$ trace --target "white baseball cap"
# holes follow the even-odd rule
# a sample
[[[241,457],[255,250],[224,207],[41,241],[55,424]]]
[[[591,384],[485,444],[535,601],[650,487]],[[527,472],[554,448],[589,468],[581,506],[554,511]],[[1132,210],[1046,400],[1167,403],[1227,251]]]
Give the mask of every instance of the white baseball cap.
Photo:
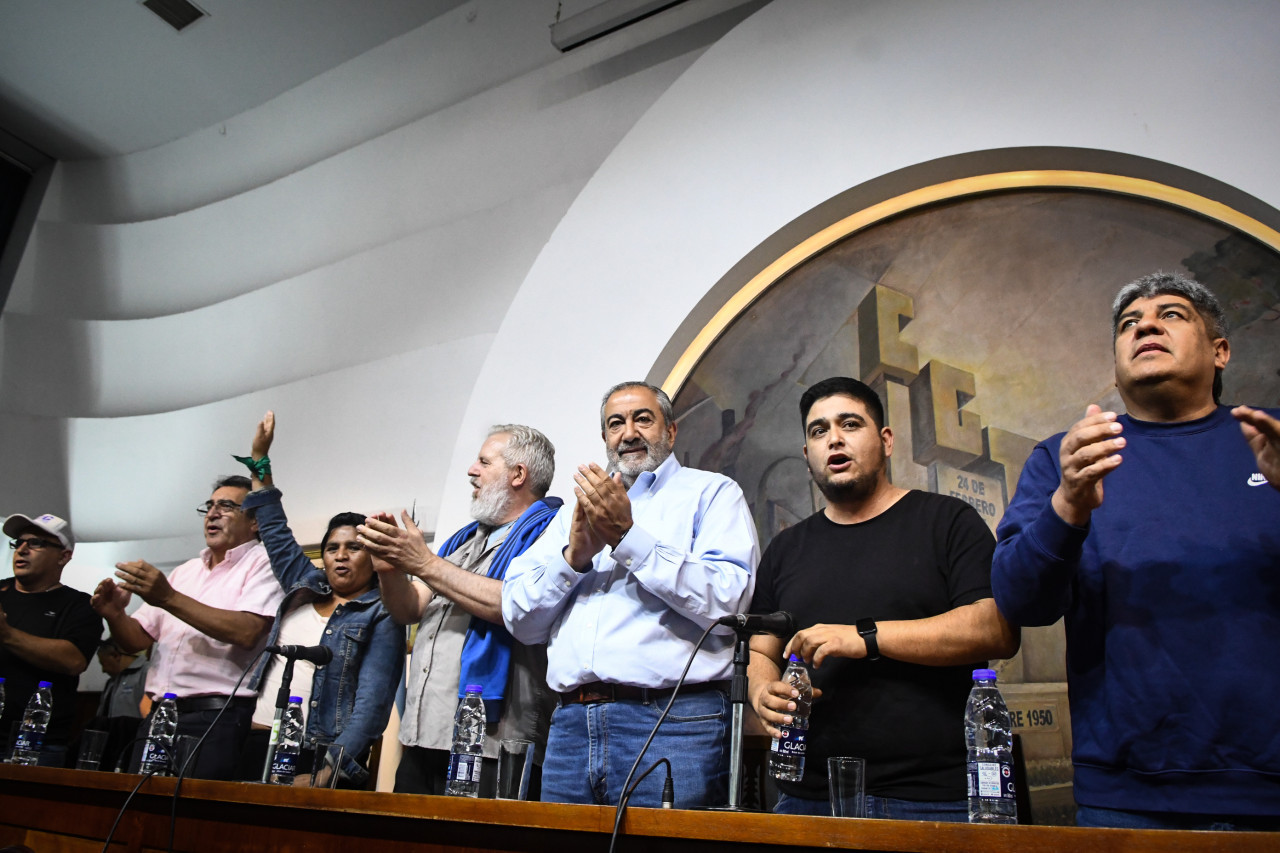
[[[15,537],[26,527],[33,526],[48,533],[58,539],[67,550],[74,550],[74,539],[69,522],[51,514],[45,514],[35,518],[30,518],[21,514],[14,514],[7,518],[2,529],[4,536]]]

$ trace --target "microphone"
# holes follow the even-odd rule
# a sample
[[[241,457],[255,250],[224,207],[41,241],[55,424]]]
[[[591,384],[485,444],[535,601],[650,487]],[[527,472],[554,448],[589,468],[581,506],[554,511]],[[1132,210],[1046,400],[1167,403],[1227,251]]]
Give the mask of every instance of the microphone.
[[[265,650],[291,659],[308,661],[318,666],[327,664],[333,659],[333,653],[331,649],[322,645],[309,646],[289,645],[270,645]]]
[[[739,614],[723,617],[716,621],[718,625],[727,626],[737,630],[756,634],[765,633],[774,635],[784,639],[790,638],[795,632],[795,621],[793,615],[783,610],[769,614]]]

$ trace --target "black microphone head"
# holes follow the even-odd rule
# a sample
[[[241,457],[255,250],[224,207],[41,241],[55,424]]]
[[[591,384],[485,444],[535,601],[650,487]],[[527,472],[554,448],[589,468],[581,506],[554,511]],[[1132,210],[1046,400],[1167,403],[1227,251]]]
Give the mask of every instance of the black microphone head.
[[[760,632],[772,634],[783,639],[788,639],[795,634],[795,620],[791,613],[784,611],[779,611],[761,617],[757,627]]]
[[[790,612],[784,611],[778,611],[775,615],[781,617],[781,633],[776,634],[783,639],[790,639],[796,632],[795,621],[794,617]]]
[[[292,659],[308,661],[318,666],[327,664],[333,659],[333,653],[331,649],[323,645],[309,646],[285,645],[272,645],[267,647],[267,651]]]
[[[792,615],[784,610],[768,614],[739,614],[723,617],[718,620],[718,624],[733,628],[741,633],[751,634],[766,633],[789,639],[795,632],[795,621]]]

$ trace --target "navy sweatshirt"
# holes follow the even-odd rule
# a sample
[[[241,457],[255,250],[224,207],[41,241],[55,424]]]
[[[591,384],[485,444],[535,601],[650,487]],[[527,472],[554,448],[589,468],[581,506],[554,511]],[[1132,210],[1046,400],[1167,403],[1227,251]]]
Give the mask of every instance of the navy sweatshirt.
[[[1227,406],[1204,418],[1176,424],[1156,424],[1119,416],[1127,442],[1121,464],[1104,479],[1104,500],[1084,529],[1066,524],[1049,503],[1059,481],[1060,434],[1038,445],[1026,463],[1014,497],[999,526],[991,583],[997,604],[1009,620],[1020,625],[1048,625],[1065,615],[1076,800],[1083,805],[1120,809],[1244,815],[1280,814],[1280,519],[1280,493],[1262,478],[1255,458]]]

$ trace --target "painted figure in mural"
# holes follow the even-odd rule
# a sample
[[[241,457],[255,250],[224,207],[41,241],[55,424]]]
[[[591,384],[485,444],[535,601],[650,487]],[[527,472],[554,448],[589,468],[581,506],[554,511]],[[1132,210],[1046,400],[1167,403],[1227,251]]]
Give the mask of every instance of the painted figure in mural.
[[[800,411],[805,437],[803,452],[813,479],[828,503],[824,509],[773,537],[761,562],[752,612],[790,611],[801,629],[787,641],[764,634],[752,637],[749,696],[762,724],[773,737],[790,719],[797,693],[781,677],[785,661],[794,653],[811,664],[815,690],[804,773],[800,782],[779,782],[778,813],[829,815],[826,757],[855,756],[865,758],[868,817],[960,821],[968,820],[963,719],[974,668],[1017,653],[1020,636],[998,613],[989,585],[994,538],[972,506],[954,497],[898,487],[888,481],[887,462],[895,444],[892,430],[884,425],[882,402],[870,387],[853,378],[835,377],[814,384],[801,396]]]
[[[102,631],[102,621],[90,606],[88,594],[63,585],[61,579],[64,568],[72,558],[75,544],[69,522],[50,514],[32,517],[14,513],[5,520],[2,533],[11,540],[13,577],[0,582],[0,676],[6,680],[4,713],[0,718],[0,752],[7,751],[10,728],[22,720],[27,702],[42,680],[52,682],[53,709],[38,762],[45,766],[63,766],[76,709],[75,697],[80,674],[86,669]]]
[[[742,612],[750,599],[759,551],[753,521],[740,487],[725,476],[681,466],[672,452],[677,430],[669,397],[648,383],[626,382],[609,389],[601,402],[600,421],[610,468],[582,464],[575,475],[577,502],[561,511],[548,534],[512,565],[502,597],[504,619],[518,640],[548,643],[548,683],[560,696],[548,740],[541,799],[556,802],[617,804],[626,778],[703,631],[721,617]],[[684,686],[646,754],[646,764],[664,757],[671,762],[677,807],[690,808],[727,803],[729,761],[727,680],[731,675],[734,634],[714,632],[692,663]],[[632,804],[659,807],[664,774],[652,773],[637,787]]]
[[[251,484],[247,477],[232,476],[219,479],[209,500],[199,507],[206,546],[198,556],[177,567],[168,577],[151,564],[141,560],[117,564],[115,577],[102,580],[92,598],[93,608],[105,618],[114,643],[128,654],[153,649],[145,689],[155,705],[168,691],[177,695],[178,734],[199,737],[218,719],[186,774],[196,778],[233,779],[257,697],[245,684],[235,688],[243,672],[264,649],[283,593],[270,568],[268,554],[257,538],[257,523],[241,508]],[[145,602],[132,616],[124,611],[135,593]],[[141,722],[139,734],[146,736],[151,716]],[[142,749],[136,746],[131,762],[136,768]]]
[[[497,755],[502,739],[517,738],[536,743],[535,765],[540,762],[553,698],[545,687],[546,648],[515,642],[502,623],[500,594],[512,560],[536,542],[563,501],[547,495],[554,473],[554,446],[541,432],[524,425],[507,424],[492,427],[467,473],[472,486],[471,521],[433,552],[408,513],[402,513],[403,528],[388,513],[369,518],[358,532],[375,558],[383,601],[397,623],[418,626],[410,660],[406,700],[400,728],[400,741],[404,748],[395,781],[396,792],[444,795],[456,710],[467,684],[481,684],[488,723],[481,766],[480,796],[496,794]],[[537,766],[531,769],[531,791],[539,785]]]
[[[1221,405],[1221,374],[1231,356],[1224,313],[1214,295],[1193,279],[1160,272],[1129,283],[1116,296],[1112,312],[1116,384],[1128,413],[1103,412],[1094,404],[1072,428],[1037,445],[1028,461],[1000,529],[992,579],[998,604],[1012,620],[1025,625],[1047,625],[1065,615],[1077,820],[1081,825],[1187,829],[1280,827],[1280,728],[1275,725],[1280,683],[1257,668],[1280,646],[1280,427],[1275,412]]]

